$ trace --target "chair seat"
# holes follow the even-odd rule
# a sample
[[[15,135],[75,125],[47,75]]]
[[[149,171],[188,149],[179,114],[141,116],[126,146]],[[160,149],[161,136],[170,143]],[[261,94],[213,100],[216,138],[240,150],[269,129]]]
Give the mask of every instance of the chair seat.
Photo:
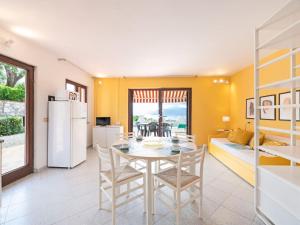
[[[137,179],[143,176],[143,173],[135,169],[130,166],[126,165],[127,166],[120,167],[115,169],[116,184],[117,183],[121,183],[126,180],[135,178]],[[112,182],[112,174],[110,170],[108,171],[102,172],[102,175],[106,177],[108,181]]]
[[[157,177],[166,182],[172,186],[176,188],[177,186],[177,168],[170,168],[170,169],[163,171],[155,175]],[[181,187],[185,187],[185,186],[194,182],[195,181],[200,180],[200,177],[195,175],[193,175],[183,170],[181,172]]]

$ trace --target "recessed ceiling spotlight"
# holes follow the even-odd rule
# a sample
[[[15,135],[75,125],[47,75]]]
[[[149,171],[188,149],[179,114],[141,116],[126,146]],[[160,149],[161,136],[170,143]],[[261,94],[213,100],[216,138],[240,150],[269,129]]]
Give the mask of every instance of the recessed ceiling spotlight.
[[[14,27],[13,26],[12,31],[15,33],[21,36],[29,38],[34,38],[38,37],[37,33],[36,33],[29,29],[22,27]]]
[[[98,73],[97,72],[96,77],[101,78],[105,78],[109,76],[103,73]]]

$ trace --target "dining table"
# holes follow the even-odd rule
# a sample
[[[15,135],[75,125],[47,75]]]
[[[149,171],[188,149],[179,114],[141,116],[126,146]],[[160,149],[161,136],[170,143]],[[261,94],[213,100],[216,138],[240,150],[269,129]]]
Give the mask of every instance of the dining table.
[[[143,140],[137,140],[136,138],[132,138],[127,141],[121,140],[117,141],[112,145],[112,149],[115,155],[116,165],[120,165],[120,157],[124,158],[128,160],[136,159],[138,160],[142,160],[146,162],[146,201],[146,225],[153,225],[153,181],[153,172],[157,172],[159,171],[153,171],[152,163],[161,160],[165,160],[177,158],[180,152],[192,151],[197,149],[195,143],[183,141],[176,143],[172,143],[171,138],[156,137],[152,137],[146,138],[144,136]],[[195,169],[193,165],[190,166],[190,172],[195,173]]]

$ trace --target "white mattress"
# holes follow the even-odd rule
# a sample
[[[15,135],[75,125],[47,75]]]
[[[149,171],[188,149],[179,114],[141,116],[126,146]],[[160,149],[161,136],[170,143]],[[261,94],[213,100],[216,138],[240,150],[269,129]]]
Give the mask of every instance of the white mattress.
[[[236,157],[245,162],[254,166],[255,160],[255,154],[254,150],[251,150],[249,146],[246,146],[242,149],[236,148],[232,146],[228,146],[230,145],[234,145],[235,147],[235,144],[231,142],[226,138],[212,138],[211,141],[213,144]],[[273,156],[267,153],[263,152],[259,153],[262,155],[264,155],[269,157],[273,157]],[[236,145],[237,147],[240,145]]]

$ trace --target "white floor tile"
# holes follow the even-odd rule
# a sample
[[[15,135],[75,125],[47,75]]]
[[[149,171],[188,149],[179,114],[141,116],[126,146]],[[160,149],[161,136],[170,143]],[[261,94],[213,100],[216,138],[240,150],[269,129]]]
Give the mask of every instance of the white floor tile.
[[[97,157],[95,151],[89,150],[87,161],[73,169],[61,169],[49,168],[29,176],[4,188],[3,191],[2,207],[0,211],[0,224],[11,225],[50,225],[54,224],[59,225],[109,225],[111,222],[111,212],[98,209],[98,175],[97,171],[98,165]],[[204,193],[202,219],[198,218],[198,207],[197,203],[186,207],[182,211],[182,224],[197,225],[245,225],[250,224],[257,225],[261,225],[261,221],[255,217],[253,206],[253,188],[214,158],[207,154],[204,170]],[[117,224],[124,225],[140,225],[145,224],[146,216],[144,212],[143,197],[134,201],[117,209]],[[175,221],[175,214],[162,204],[157,195],[155,202],[155,210],[154,221],[155,225],[174,225]],[[106,207],[110,207],[109,201],[105,200],[103,204]]]
[[[249,220],[235,213],[228,209],[221,206],[221,207],[216,210],[216,211],[212,216],[210,220],[211,220],[210,224],[221,225],[250,225],[252,224],[252,220]]]

